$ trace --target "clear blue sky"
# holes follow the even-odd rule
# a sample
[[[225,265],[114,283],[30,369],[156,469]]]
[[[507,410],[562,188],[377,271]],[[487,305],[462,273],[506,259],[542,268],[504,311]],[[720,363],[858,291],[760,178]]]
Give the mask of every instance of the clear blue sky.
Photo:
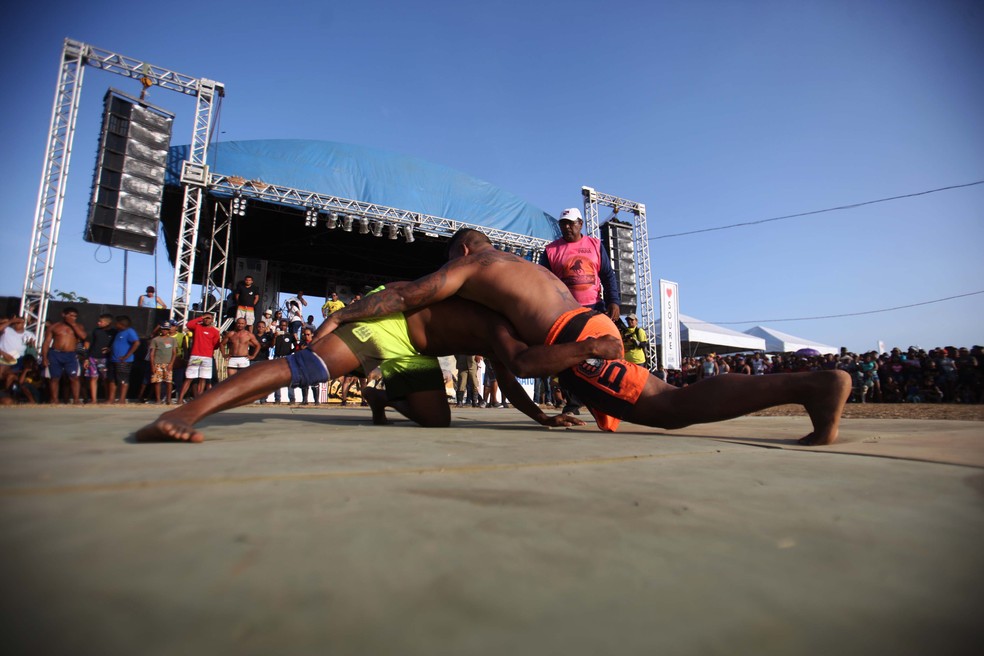
[[[197,77],[219,80],[228,88],[221,115],[221,139],[304,138],[356,143],[417,156],[489,181],[557,215],[563,207],[580,206],[582,185],[646,204],[651,237],[745,222],[984,180],[984,8],[979,1],[823,0],[809,2],[441,1],[126,3],[19,3],[8,10],[2,50],[2,178],[6,188],[0,294],[21,295],[62,41],[71,38]],[[650,242],[654,277],[678,281],[683,313],[743,330],[758,323],[856,351],[887,345],[970,345],[984,342],[984,294],[898,311],[835,319],[783,322],[773,320],[871,311],[984,290],[984,185],[848,210]],[[137,83],[87,67],[53,285],[104,302],[121,301],[123,253],[82,242],[104,91],[111,86],[138,94]],[[130,254],[129,301],[154,279],[168,297],[174,272],[161,252],[155,257]],[[177,113],[173,143],[188,143],[195,102],[176,93],[152,89],[150,100]]]

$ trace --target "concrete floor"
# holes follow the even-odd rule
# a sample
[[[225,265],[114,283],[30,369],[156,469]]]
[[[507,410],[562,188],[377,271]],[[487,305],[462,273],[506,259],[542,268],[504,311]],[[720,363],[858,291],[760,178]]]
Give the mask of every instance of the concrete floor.
[[[746,418],[670,432],[624,425],[617,434],[538,428],[514,410],[455,410],[453,428],[433,431],[402,422],[390,427],[372,427],[365,409],[247,407],[205,421],[206,443],[135,445],[128,436],[158,413],[156,407],[0,408],[0,568],[5,654],[588,654],[979,654],[984,624],[984,423],[845,419],[841,447],[796,449],[788,439],[809,432],[806,418]]]

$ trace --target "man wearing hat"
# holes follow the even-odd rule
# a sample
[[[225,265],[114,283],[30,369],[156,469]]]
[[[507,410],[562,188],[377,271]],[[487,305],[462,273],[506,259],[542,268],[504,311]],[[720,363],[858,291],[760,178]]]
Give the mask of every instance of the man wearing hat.
[[[568,288],[581,305],[606,314],[615,322],[619,317],[620,294],[609,255],[599,239],[581,234],[583,222],[580,212],[576,207],[563,210],[558,221],[562,236],[546,246],[539,263],[551,270]]]
[[[576,208],[569,208],[562,211],[558,221],[562,236],[546,246],[539,263],[546,267],[564,283],[580,305],[608,315],[613,322],[617,322],[619,317],[620,293],[609,255],[598,238],[582,235],[583,222],[580,211]],[[565,390],[565,395],[569,400],[563,412],[577,413],[581,404]]]
[[[624,359],[629,362],[643,366],[646,364],[646,358],[645,347],[649,344],[645,332],[638,325],[638,319],[636,314],[632,313],[627,316],[627,326],[621,330],[625,354]]]
[[[150,343],[148,358],[151,364],[152,370],[150,381],[154,387],[155,398],[158,404],[164,402],[170,404],[173,379],[173,368],[177,353],[177,340],[170,333],[171,325],[169,321],[164,321],[159,327],[157,333]],[[161,383],[165,383],[166,389],[163,398],[161,392]]]

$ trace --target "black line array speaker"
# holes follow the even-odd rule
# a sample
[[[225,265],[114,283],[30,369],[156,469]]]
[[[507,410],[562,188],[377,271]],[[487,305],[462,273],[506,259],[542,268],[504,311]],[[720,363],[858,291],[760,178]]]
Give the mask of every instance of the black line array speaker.
[[[602,242],[610,255],[621,295],[621,307],[623,311],[635,312],[637,307],[637,287],[633,229],[632,224],[627,223],[616,220],[610,220],[601,226]]]
[[[106,95],[102,130],[84,239],[90,242],[153,255],[156,247],[166,165],[174,115],[110,89]]]

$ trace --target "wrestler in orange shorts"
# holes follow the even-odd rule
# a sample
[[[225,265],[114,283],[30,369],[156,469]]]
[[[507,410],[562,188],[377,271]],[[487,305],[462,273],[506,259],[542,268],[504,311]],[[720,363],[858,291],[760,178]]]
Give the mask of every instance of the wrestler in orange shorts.
[[[646,368],[623,360],[609,360],[591,359],[559,374],[561,384],[575,393],[589,408],[599,427],[606,431],[616,431],[621,419],[626,416],[641,394],[650,375]],[[608,335],[621,339],[618,329],[607,316],[586,308],[579,308],[564,313],[553,325],[546,339],[547,345],[580,341],[586,338]]]

